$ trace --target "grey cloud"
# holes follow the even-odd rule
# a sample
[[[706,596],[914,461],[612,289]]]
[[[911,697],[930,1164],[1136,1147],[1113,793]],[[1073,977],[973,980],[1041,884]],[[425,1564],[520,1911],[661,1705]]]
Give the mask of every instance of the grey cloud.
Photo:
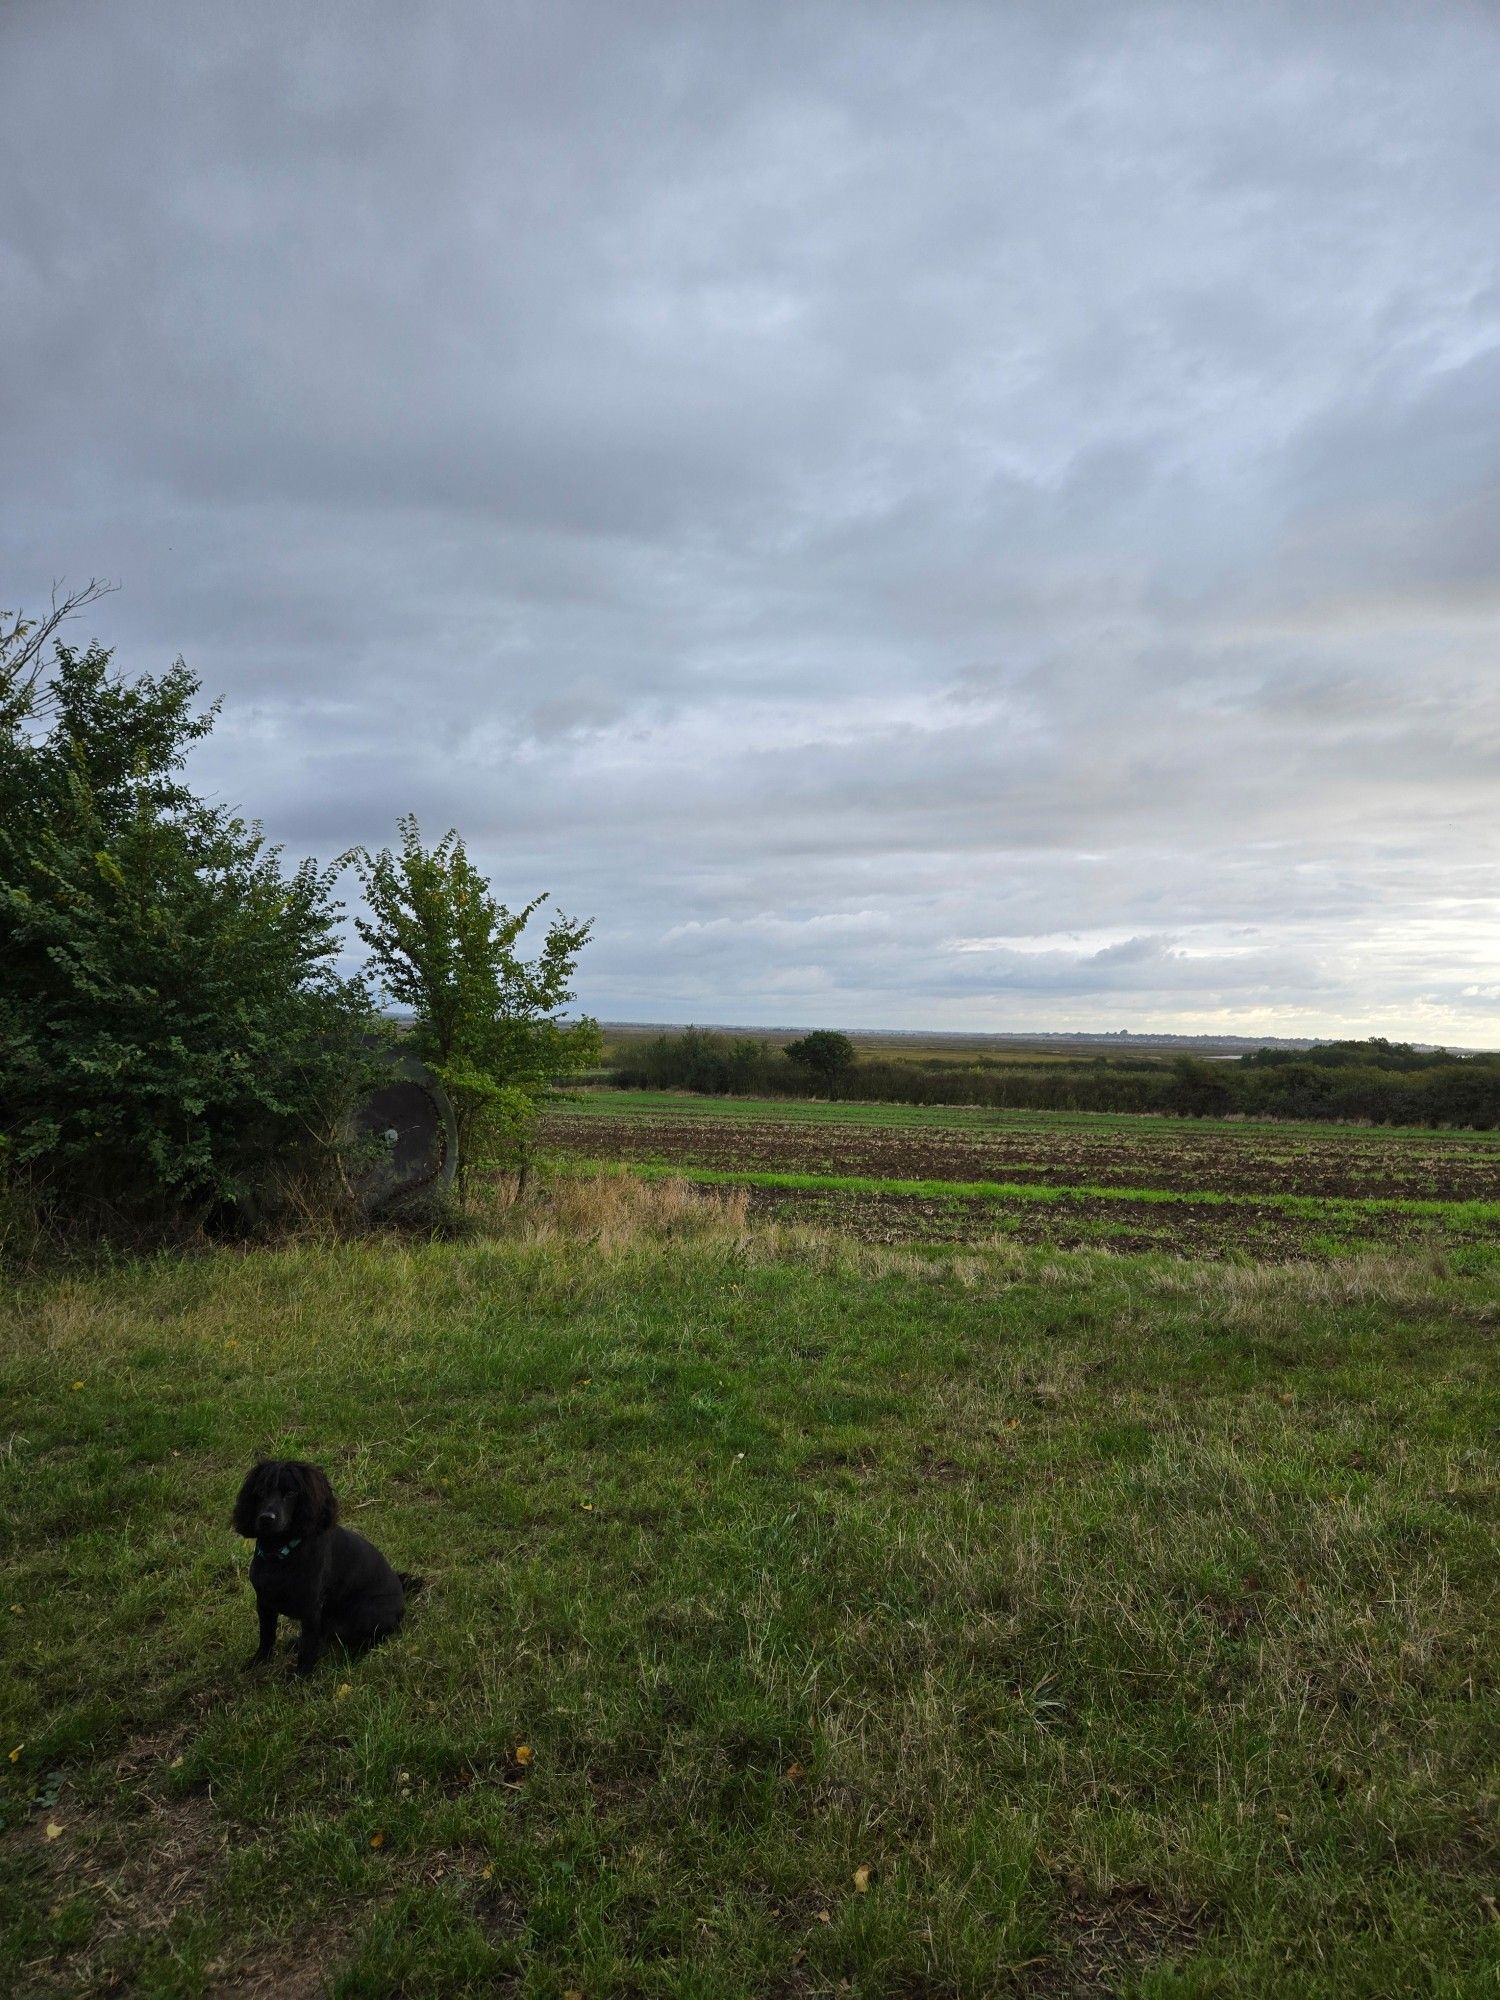
[[[228,11],[32,0],[0,18],[9,108],[0,139],[0,390],[12,476],[0,501],[0,601],[38,599],[57,573],[121,578],[95,622],[133,669],[184,656],[227,707],[198,771],[297,850],[381,840],[399,809],[463,828],[513,900],[542,887],[599,919],[582,997],[603,1014],[996,1025],[1304,1026],[1500,1039],[1497,798],[1500,439],[1500,160],[1491,137],[1500,19],[1466,3],[1299,7],[875,5],[292,7]],[[1017,949],[963,954],[950,941],[990,935]]]

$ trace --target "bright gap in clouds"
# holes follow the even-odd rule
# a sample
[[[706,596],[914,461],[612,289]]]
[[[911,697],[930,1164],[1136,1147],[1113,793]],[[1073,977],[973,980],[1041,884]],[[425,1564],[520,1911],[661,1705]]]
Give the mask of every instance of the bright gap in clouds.
[[[541,889],[599,923],[579,998],[604,1017],[989,1029],[1124,1028],[1395,1036],[1500,1044],[1500,236],[1493,97],[1500,15],[1456,1],[1357,8],[732,4],[706,11],[503,5],[126,9],[62,0],[4,11],[0,322],[11,477],[0,500],[0,601],[39,602],[55,575],[121,580],[94,622],[126,669],[159,669],[180,651],[227,707],[197,771],[299,852],[382,842],[407,808],[434,834],[456,823],[512,902]]]

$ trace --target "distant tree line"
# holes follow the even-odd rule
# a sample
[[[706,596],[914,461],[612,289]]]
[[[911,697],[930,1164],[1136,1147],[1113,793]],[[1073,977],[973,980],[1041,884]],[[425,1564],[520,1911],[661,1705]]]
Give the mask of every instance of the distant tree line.
[[[1179,1055],[1166,1062],[1136,1055],[1101,1055],[1028,1064],[1012,1060],[962,1064],[940,1059],[858,1059],[855,1049],[830,1082],[829,1075],[769,1040],[728,1036],[692,1027],[678,1034],[662,1034],[616,1055],[604,1080],[618,1088],[674,1089],[713,1095],[829,1097],[855,1102],[878,1101],[1074,1111],[1151,1112],[1201,1118],[1230,1116],[1487,1129],[1500,1126],[1500,1055],[1453,1056],[1379,1038],[1325,1044],[1307,1051],[1258,1049],[1234,1062]]]

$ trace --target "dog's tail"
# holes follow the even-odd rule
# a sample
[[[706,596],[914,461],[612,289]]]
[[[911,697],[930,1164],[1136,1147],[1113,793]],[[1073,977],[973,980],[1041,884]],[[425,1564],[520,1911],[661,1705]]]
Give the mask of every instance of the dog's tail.
[[[422,1576],[404,1572],[397,1572],[398,1580],[402,1585],[404,1593],[408,1598],[415,1595],[425,1588],[427,1579]]]

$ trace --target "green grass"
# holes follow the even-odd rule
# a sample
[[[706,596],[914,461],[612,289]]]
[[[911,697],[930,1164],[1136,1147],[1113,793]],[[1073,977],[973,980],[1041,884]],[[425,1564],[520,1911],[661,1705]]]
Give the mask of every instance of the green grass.
[[[1447,1222],[1468,1232],[1500,1227],[1500,1202],[1345,1196],[1328,1197],[1266,1191],[1247,1193],[1201,1190],[1185,1191],[1111,1185],[969,1181],[829,1174],[787,1170],[716,1168],[689,1163],[636,1161],[628,1169],[644,1178],[673,1178],[706,1184],[890,1195],[924,1199],[956,1199],[1053,1203],[1069,1198],[1108,1201],[1276,1210],[1309,1220],[1402,1215]],[[619,1171],[618,1163],[575,1159],[562,1163],[569,1172],[608,1173]]]
[[[1,1964],[13,1993],[288,1991],[311,1963],[339,1995],[991,1995],[1469,1995],[1494,1992],[1496,1570],[1493,1553],[1496,1287],[1398,1261],[1263,1271],[1019,1250],[923,1259],[833,1247],[775,1250],[733,1228],[693,1234],[663,1189],[559,1191],[600,1205],[592,1242],[378,1243],[210,1256],[30,1285],[3,1313],[6,1710]],[[352,1521],[429,1582],[403,1635],[361,1662],[329,1661],[308,1682],[240,1673],[253,1644],[253,1604],[227,1511],[251,1455],[270,1449],[327,1463]],[[614,1225],[608,1203],[661,1204],[663,1240]]]

